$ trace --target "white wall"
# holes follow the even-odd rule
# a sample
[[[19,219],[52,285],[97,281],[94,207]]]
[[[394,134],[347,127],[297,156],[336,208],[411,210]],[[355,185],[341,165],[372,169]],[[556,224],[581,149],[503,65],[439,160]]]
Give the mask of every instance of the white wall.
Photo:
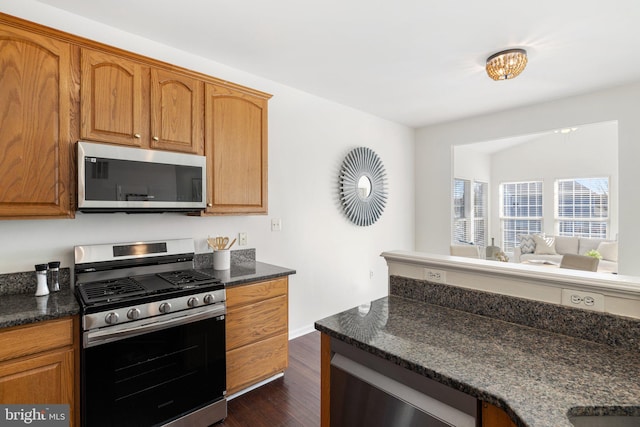
[[[36,263],[60,260],[63,267],[73,267],[73,245],[185,237],[196,239],[197,252],[206,252],[206,235],[235,235],[242,231],[248,232],[248,247],[256,247],[258,260],[296,269],[298,273],[290,278],[290,333],[295,335],[312,327],[314,321],[337,312],[387,294],[387,268],[379,253],[390,248],[414,249],[414,130],[308,94],[257,76],[111,28],[30,0],[4,0],[0,5],[0,11],[49,26],[273,94],[269,107],[269,215],[197,218],[174,214],[147,215],[103,214],[78,214],[75,220],[32,220],[0,221],[0,273],[30,271]],[[370,227],[358,227],[350,223],[342,213],[338,197],[338,172],[345,154],[356,146],[366,146],[377,152],[386,167],[389,197],[387,206],[380,220]],[[282,218],[282,232],[270,232],[270,218]]]
[[[450,186],[441,184],[451,180],[451,147],[479,141],[486,141],[520,135],[532,134],[560,128],[618,120],[619,211],[618,220],[620,251],[620,274],[640,275],[640,264],[635,260],[640,253],[640,229],[637,225],[637,213],[640,208],[640,169],[638,165],[640,158],[640,121],[637,116],[640,109],[640,82],[614,88],[510,110],[417,129],[416,137],[416,250],[442,254],[446,253],[449,243],[449,229],[442,224],[450,224]]]

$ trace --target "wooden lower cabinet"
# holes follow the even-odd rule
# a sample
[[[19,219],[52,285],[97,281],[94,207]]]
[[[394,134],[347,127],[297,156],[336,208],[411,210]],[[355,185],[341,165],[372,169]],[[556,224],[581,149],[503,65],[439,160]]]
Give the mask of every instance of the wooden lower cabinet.
[[[516,427],[516,425],[506,413],[501,409],[493,405],[486,402],[481,402],[482,427]]]
[[[243,347],[236,349],[227,352],[227,389],[228,394],[232,394],[279,373],[284,371],[288,365],[288,334],[286,333],[278,336],[259,341]]]
[[[288,365],[288,277],[234,286],[227,289],[227,305],[226,332],[227,394],[230,395],[284,371]]]
[[[77,340],[75,339],[78,325],[76,319],[67,318],[23,326],[8,328],[0,332],[0,404],[68,404],[70,409],[70,426],[79,425],[77,398]]]

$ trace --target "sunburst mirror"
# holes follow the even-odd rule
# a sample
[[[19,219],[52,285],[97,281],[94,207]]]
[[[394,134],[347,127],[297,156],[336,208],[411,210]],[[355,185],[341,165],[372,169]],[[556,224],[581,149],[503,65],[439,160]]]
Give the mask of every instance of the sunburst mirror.
[[[358,147],[349,152],[343,161],[340,174],[340,198],[346,215],[355,224],[361,226],[369,226],[377,221],[385,208],[387,196],[386,187],[386,172],[380,159],[374,151],[366,147]]]

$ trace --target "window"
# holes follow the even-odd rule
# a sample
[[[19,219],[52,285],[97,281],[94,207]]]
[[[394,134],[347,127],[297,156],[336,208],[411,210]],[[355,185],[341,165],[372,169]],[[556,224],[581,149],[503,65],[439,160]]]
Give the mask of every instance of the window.
[[[452,237],[452,243],[472,243],[482,246],[486,246],[486,237],[488,233],[487,204],[488,184],[483,182],[466,180],[455,178],[453,186],[453,214]]]
[[[515,246],[518,246],[517,236],[525,234],[541,233],[542,229],[543,204],[542,185],[542,181],[533,181],[529,182],[518,182],[504,183],[500,185],[501,201],[501,221],[503,250],[508,253],[512,253]]]
[[[453,194],[453,215],[452,238],[453,244],[462,242],[466,243],[471,241],[471,227],[469,219],[471,215],[470,208],[469,191],[470,193],[470,181],[468,180],[454,179]]]
[[[474,203],[473,226],[474,243],[481,246],[487,246],[488,224],[487,212],[488,210],[488,183],[476,181],[473,182],[474,191]]]
[[[609,178],[577,178],[556,180],[555,184],[556,214],[556,226],[557,234],[565,236],[574,236],[600,238],[607,238],[609,215]]]

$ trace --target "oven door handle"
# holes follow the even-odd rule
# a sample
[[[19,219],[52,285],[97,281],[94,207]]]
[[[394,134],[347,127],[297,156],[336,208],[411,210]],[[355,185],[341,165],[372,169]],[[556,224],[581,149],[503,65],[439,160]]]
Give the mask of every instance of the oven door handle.
[[[163,317],[167,320],[154,321],[151,323],[142,323],[134,322],[83,333],[83,348],[88,348],[148,333],[186,324],[219,316],[223,320],[227,310],[223,304],[218,304],[215,306],[209,307],[194,314],[175,313],[169,318]],[[141,322],[148,322],[148,318]],[[133,323],[137,323],[134,327]]]

